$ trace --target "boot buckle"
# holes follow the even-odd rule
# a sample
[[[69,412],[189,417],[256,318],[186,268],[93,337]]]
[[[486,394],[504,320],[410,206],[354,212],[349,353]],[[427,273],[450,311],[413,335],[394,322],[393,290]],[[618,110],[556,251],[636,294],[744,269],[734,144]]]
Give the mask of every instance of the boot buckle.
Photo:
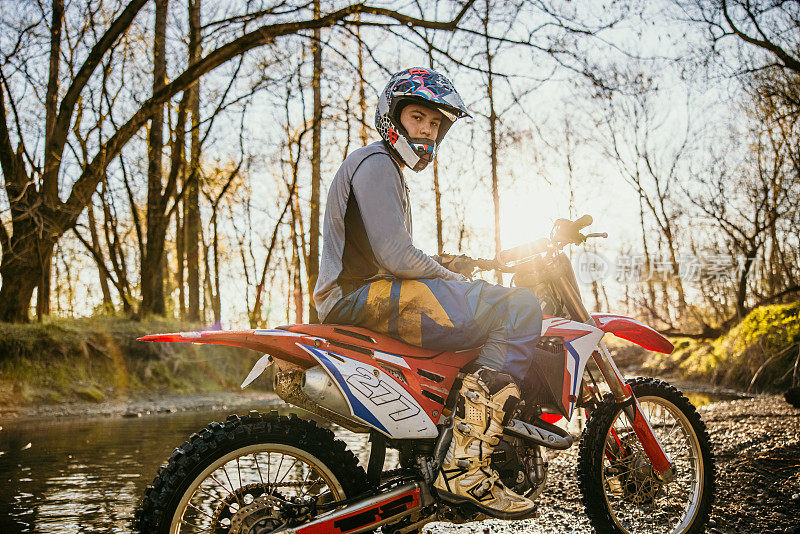
[[[464,395],[468,399],[473,402],[477,402],[481,400],[482,400],[480,395],[475,391],[470,389],[465,392]]]

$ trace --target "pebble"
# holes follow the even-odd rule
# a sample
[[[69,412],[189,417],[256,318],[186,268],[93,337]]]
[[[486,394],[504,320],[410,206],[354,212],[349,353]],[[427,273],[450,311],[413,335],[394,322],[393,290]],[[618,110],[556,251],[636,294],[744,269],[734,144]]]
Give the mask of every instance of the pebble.
[[[800,501],[800,494],[798,493],[796,493],[792,495],[792,500],[796,502]]]

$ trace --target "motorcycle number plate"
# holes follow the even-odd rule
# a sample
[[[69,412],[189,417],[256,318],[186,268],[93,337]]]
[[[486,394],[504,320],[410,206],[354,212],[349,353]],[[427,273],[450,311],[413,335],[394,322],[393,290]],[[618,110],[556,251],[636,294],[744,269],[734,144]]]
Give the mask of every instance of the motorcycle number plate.
[[[416,400],[381,368],[338,354],[306,345],[297,344],[315,358],[331,376],[349,404],[352,416],[375,428],[389,437],[398,439],[419,438],[432,438],[438,435],[437,427]]]

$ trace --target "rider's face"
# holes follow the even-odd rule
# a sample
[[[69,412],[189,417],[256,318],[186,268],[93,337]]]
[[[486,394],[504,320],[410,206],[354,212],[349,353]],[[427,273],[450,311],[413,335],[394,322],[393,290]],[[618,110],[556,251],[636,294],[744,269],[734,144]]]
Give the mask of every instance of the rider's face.
[[[422,138],[434,141],[437,139],[439,129],[444,115],[439,111],[435,109],[416,104],[410,104],[402,109],[400,116],[400,121],[411,139]],[[413,170],[418,172],[426,167],[430,160],[423,158],[415,165]]]
[[[437,138],[438,131],[442,121],[443,115],[440,111],[417,104],[409,104],[403,108],[400,117],[400,121],[410,138],[424,138],[434,140]]]

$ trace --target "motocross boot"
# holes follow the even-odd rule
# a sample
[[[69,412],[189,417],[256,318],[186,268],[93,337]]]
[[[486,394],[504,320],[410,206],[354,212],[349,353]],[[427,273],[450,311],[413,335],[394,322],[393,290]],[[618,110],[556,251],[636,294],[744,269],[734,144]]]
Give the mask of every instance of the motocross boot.
[[[451,502],[469,502],[488,515],[504,519],[515,519],[532,516],[535,512],[536,504],[506,487],[500,482],[498,473],[490,467],[492,453],[499,442],[505,426],[519,400],[520,392],[510,376],[482,366],[475,372],[464,377],[455,408],[453,437],[434,485],[442,498]]]

